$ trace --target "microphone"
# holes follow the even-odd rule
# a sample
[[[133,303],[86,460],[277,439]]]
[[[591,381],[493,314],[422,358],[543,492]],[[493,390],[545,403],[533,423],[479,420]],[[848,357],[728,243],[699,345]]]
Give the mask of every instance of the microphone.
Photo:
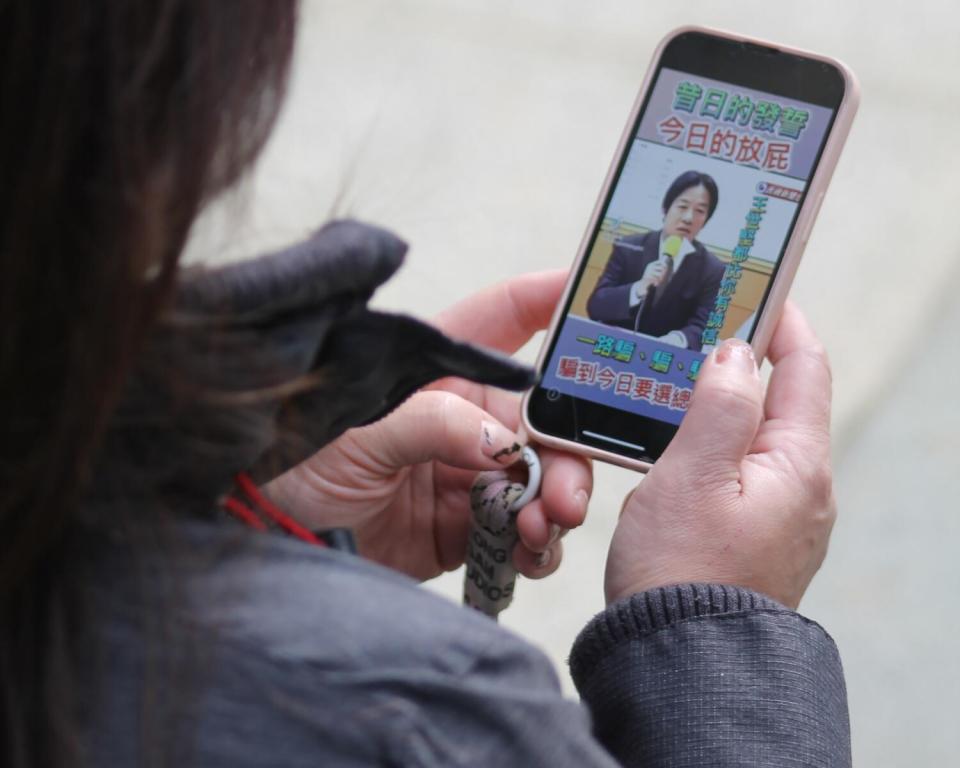
[[[665,275],[665,279],[660,285],[664,285],[672,275],[672,270],[673,260],[678,254],[683,243],[683,238],[676,235],[671,235],[666,238],[660,255],[658,261],[664,265],[667,271]],[[651,285],[647,290],[644,306],[650,306],[655,299],[657,286]]]

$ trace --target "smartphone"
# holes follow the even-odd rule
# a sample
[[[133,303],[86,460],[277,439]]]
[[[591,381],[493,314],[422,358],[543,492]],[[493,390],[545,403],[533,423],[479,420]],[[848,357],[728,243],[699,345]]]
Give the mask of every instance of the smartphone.
[[[535,441],[644,471],[662,454],[685,415],[702,361],[717,344],[732,336],[748,341],[762,360],[860,99],[855,77],[845,65],[831,58],[707,28],[687,27],[672,32],[660,43],[602,189],[538,362],[541,382],[524,396],[524,427]]]

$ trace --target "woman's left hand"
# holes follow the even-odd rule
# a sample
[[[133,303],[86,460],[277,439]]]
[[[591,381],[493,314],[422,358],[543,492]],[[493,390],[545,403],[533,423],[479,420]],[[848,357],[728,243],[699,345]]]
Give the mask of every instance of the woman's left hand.
[[[519,460],[519,397],[459,379],[445,379],[419,391],[382,421],[349,431],[304,462],[268,484],[264,489],[282,509],[310,528],[349,527],[354,531],[362,555],[421,580],[458,567],[464,560],[470,515],[469,491],[477,472],[505,467]],[[482,291],[436,317],[436,325],[450,336],[512,353],[547,324],[562,292],[566,276],[562,271],[523,275]],[[562,557],[562,533],[583,523],[592,486],[592,469],[587,459],[539,447],[544,472],[540,496],[521,510],[517,522],[520,539],[512,559],[519,572],[534,579],[555,571]]]

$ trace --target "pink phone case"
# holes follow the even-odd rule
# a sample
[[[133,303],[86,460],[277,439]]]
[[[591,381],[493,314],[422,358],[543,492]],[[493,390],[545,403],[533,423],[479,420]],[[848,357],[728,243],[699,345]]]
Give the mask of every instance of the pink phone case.
[[[815,173],[810,182],[808,192],[774,279],[751,342],[758,360],[764,357],[837,162],[859,104],[860,89],[856,77],[846,65],[833,58],[760,39],[746,37],[725,31],[693,25],[672,30],[658,45],[626,124],[582,240],[563,295],[554,313],[546,339],[537,359],[537,368],[541,366],[563,319],[563,310],[576,286],[576,280],[583,262],[587,257],[610,187],[614,183],[619,161],[629,146],[639,112],[652,82],[664,49],[676,37],[687,32],[698,32],[734,41],[775,47],[782,51],[831,64],[841,72],[845,82],[844,95]],[[529,391],[523,399],[522,410],[523,425],[527,435],[539,444],[586,455],[607,462],[644,472],[650,470],[650,463],[632,459],[611,452],[542,433],[531,425],[528,417]]]

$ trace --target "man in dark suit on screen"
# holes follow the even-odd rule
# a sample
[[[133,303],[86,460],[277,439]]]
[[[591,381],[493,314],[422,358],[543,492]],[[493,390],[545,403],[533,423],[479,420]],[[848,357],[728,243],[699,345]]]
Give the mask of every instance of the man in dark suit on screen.
[[[664,222],[663,229],[625,237],[617,241],[604,271],[587,304],[590,319],[657,337],[669,344],[694,350],[701,350],[701,335],[716,300],[724,270],[723,264],[695,238],[715,211],[718,201],[718,188],[712,176],[689,170],[677,178],[667,190],[662,203]]]

